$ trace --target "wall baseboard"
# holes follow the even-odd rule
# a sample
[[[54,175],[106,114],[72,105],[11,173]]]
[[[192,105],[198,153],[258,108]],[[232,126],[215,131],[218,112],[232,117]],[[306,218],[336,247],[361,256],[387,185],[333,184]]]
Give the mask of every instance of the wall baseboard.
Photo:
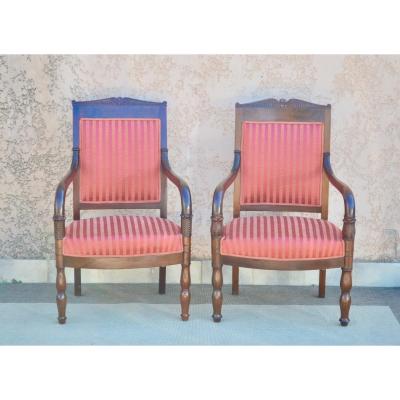
[[[55,261],[53,260],[0,259],[0,282],[7,282],[16,281],[26,283],[32,283],[55,282]],[[282,285],[305,286],[318,284],[318,271],[268,271],[240,268],[240,283],[244,284],[265,285]],[[382,287],[400,287],[400,263],[362,262],[355,262],[353,277],[353,286]],[[150,268],[146,269],[120,270],[82,270],[82,283],[156,283],[158,279],[158,268]],[[191,268],[192,284],[211,284],[211,263],[209,259],[203,261],[192,261]],[[180,265],[167,267],[167,283],[179,283],[180,277]],[[327,270],[327,285],[338,286],[340,278],[340,269]],[[224,269],[224,284],[231,284],[231,267],[227,265]],[[66,271],[68,283],[73,281],[73,270],[68,268]]]

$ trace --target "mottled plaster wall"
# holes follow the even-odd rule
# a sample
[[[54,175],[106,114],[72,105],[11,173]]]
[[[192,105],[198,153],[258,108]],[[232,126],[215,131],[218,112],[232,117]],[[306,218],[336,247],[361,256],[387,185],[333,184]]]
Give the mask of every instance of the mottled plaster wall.
[[[357,225],[356,258],[364,260],[396,260],[397,233],[400,228],[400,212],[397,206],[400,198],[399,178],[400,164],[400,56],[265,56],[0,56],[0,218],[0,258],[53,258],[52,206],[55,185],[70,165],[71,147],[71,100],[93,99],[116,96],[125,96],[156,101],[167,100],[170,158],[173,166],[191,185],[194,209],[193,256],[198,259],[210,259],[209,232],[211,196],[216,183],[230,170],[233,154],[234,104],[270,97],[285,98],[294,97],[314,102],[332,104],[332,161],[337,174],[350,184],[354,191],[357,203]],[[343,213],[342,198],[332,189],[330,219],[340,225]],[[169,186],[169,211],[171,220],[179,221],[180,203],[175,187]],[[231,192],[225,201],[226,219],[231,216]],[[67,202],[71,202],[73,196],[69,193]]]

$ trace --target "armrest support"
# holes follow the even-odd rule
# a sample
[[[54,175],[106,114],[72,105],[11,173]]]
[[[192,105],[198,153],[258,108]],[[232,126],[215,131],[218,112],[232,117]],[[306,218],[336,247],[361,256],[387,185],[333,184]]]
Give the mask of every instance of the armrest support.
[[[222,217],[223,211],[223,200],[225,192],[233,182],[236,177],[238,172],[240,168],[241,154],[239,150],[235,150],[234,157],[233,165],[229,176],[219,183],[216,188],[214,192],[212,208],[212,216],[216,216],[221,215]]]
[[[56,239],[62,239],[65,234],[65,199],[67,190],[69,186],[73,180],[75,176],[78,171],[79,165],[79,149],[75,148],[73,150],[73,155],[70,169],[66,175],[62,179],[59,183],[56,189],[54,205],[54,217],[53,217],[55,229],[55,235]]]
[[[170,165],[168,157],[168,149],[163,148],[161,151],[161,163],[163,172],[168,179],[178,188],[180,192],[181,202],[181,220],[182,234],[185,236],[191,236],[191,230],[192,208],[192,203],[190,190],[188,184],[173,171]]]
[[[212,208],[211,223],[211,237],[213,238],[212,243],[213,252],[215,251],[219,252],[219,241],[222,235],[223,227],[223,206],[225,193],[226,191],[235,179],[239,171],[240,167],[240,150],[235,150],[235,156],[233,160],[233,165],[230,174],[215,188],[214,193]]]
[[[343,238],[346,240],[354,240],[355,232],[355,201],[354,196],[349,186],[344,183],[337,178],[334,174],[330,161],[330,153],[326,152],[323,156],[323,167],[328,179],[333,186],[342,194],[344,202],[344,211],[343,228]]]

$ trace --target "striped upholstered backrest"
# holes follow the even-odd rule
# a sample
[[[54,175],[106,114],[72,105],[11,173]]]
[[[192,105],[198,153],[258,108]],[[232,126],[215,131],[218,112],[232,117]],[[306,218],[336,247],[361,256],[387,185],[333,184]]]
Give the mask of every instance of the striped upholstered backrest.
[[[242,157],[241,168],[240,201],[241,205],[259,204],[309,206],[321,206],[322,171],[324,124],[315,122],[280,122],[246,121],[242,123],[242,140],[241,147]]]
[[[124,203],[148,203],[160,201],[160,120],[155,118],[79,118],[80,173],[80,202],[85,203],[94,203],[113,202]]]

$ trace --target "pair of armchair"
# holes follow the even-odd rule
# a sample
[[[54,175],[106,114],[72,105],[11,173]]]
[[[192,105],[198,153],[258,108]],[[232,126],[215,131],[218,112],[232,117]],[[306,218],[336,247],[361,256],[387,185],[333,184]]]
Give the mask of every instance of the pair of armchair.
[[[340,324],[346,326],[349,322],[350,297],[355,225],[355,204],[351,190],[334,176],[330,163],[330,122],[331,108],[298,100],[280,101],[270,99],[252,103],[236,105],[235,157],[231,174],[216,188],[213,199],[211,233],[212,249],[213,320],[218,323],[222,317],[222,265],[232,265],[232,293],[239,294],[239,267],[284,270],[319,270],[319,297],[325,297],[326,268],[342,267],[340,306],[341,311]],[[74,268],[74,294],[81,296],[81,268],[139,268],[159,266],[159,294],[165,293],[166,265],[182,264],[180,301],[182,321],[189,319],[192,212],[191,194],[188,185],[172,171],[168,158],[167,141],[166,102],[160,103],[124,98],[111,98],[97,101],[73,102],[73,153],[70,171],[60,182],[56,191],[54,217],[58,319],[60,324],[66,323],[66,267]],[[328,221],[328,191],[329,181],[343,194],[345,208],[344,226],[341,230]],[[100,209],[158,209],[161,217],[123,215],[80,219],[80,211]],[[167,178],[180,190],[182,210],[180,226],[167,219]],[[233,221],[223,225],[223,200],[225,192],[234,181],[234,200]],[[241,217],[241,211],[303,212],[320,213],[321,219],[294,216],[270,215]],[[70,183],[73,183],[73,222],[65,227],[65,196]]]

